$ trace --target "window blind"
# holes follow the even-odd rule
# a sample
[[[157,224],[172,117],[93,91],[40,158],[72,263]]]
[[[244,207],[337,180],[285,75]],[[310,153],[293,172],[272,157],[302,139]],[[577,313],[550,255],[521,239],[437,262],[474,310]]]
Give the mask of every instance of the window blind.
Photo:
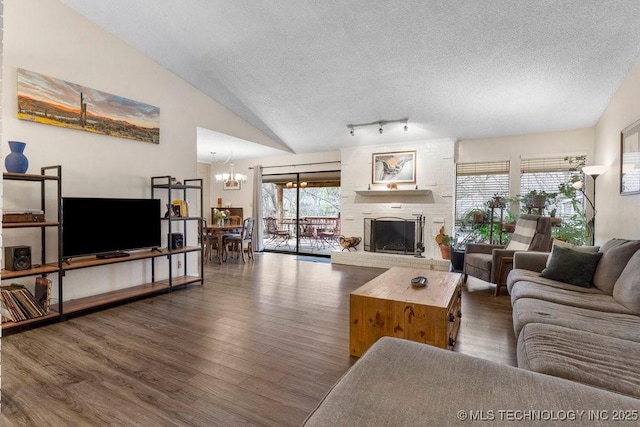
[[[506,197],[509,195],[509,171],[510,165],[509,161],[497,161],[495,162],[484,162],[462,163],[456,164],[456,187],[455,216],[456,220],[462,219],[466,213],[473,209],[484,209],[488,200],[492,199],[496,193]]]

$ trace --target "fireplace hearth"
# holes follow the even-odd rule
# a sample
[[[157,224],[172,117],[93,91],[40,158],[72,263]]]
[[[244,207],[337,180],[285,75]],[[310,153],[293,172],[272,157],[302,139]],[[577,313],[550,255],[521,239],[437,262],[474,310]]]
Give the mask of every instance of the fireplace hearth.
[[[391,217],[383,217],[381,218],[364,218],[364,250],[371,252],[402,254],[414,254],[416,242],[416,220]]]

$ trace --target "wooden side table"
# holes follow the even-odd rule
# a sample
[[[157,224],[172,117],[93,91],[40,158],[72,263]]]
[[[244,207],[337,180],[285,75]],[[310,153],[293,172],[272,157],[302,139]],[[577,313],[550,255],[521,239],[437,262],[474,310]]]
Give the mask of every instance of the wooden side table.
[[[495,296],[498,296],[500,292],[500,288],[504,286],[505,287],[507,286],[506,281],[506,269],[509,264],[513,265],[513,257],[502,257],[500,260],[500,264],[498,270],[498,274],[496,282],[496,287]]]

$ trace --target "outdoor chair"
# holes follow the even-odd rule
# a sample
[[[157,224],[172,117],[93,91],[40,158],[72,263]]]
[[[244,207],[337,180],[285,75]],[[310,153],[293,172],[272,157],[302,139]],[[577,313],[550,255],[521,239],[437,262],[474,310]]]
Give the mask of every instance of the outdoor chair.
[[[268,237],[267,241],[264,243],[269,244],[273,243],[276,248],[284,244],[289,245],[288,240],[289,242],[290,235],[289,231],[285,229],[279,229],[276,223],[276,219],[272,217],[264,217],[265,225],[265,232]]]

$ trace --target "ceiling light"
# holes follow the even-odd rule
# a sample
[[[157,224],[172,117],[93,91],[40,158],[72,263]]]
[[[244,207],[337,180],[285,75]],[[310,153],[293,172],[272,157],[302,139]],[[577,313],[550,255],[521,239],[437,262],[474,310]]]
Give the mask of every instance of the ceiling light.
[[[383,131],[383,126],[390,124],[397,123],[404,123],[404,130],[408,132],[408,119],[400,119],[398,120],[382,120],[373,122],[356,124],[348,124],[347,127],[351,136],[354,136],[356,127],[378,126],[378,130],[381,135]]]
[[[216,174],[215,176],[216,182],[221,182],[232,187],[236,187],[239,182],[247,182],[247,176],[240,173],[236,173],[234,167],[234,163],[229,163],[229,172],[227,173]],[[220,162],[215,159],[215,152],[211,152],[213,161],[219,164],[226,164],[231,160],[232,154],[224,161]]]

